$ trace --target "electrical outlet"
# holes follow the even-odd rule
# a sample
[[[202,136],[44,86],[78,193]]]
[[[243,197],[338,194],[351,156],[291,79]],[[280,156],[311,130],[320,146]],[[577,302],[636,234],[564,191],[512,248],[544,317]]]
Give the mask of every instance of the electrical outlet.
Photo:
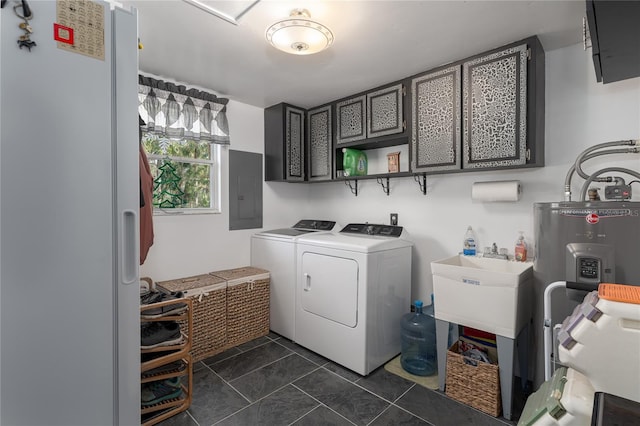
[[[398,224],[398,214],[396,213],[391,213],[390,216],[390,224],[394,226],[397,226]]]

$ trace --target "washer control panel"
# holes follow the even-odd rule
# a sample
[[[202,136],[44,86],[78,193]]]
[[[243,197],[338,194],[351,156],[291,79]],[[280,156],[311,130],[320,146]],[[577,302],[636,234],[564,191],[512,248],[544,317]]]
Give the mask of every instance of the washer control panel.
[[[324,230],[329,231],[333,229],[335,225],[336,221],[314,220],[301,220],[292,227],[296,229],[315,230]]]

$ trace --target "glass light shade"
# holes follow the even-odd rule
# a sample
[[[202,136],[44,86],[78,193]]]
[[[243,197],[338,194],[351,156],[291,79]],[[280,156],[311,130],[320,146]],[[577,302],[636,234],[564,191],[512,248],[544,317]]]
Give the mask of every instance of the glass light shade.
[[[309,15],[307,10],[293,10],[290,18],[277,22],[269,27],[266,32],[266,38],[272,45],[278,49],[291,54],[305,55],[317,53],[327,48],[333,43],[334,37],[331,31],[325,26],[317,22],[308,19]]]

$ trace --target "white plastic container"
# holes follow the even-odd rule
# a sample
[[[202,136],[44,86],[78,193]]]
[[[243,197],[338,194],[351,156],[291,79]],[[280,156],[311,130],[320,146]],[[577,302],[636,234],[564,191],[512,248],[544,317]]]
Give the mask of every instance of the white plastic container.
[[[533,265],[529,262],[517,262],[499,259],[459,255],[431,262],[435,302],[435,318],[442,320],[468,326],[509,338],[515,339],[520,330],[528,323],[531,316],[533,276]]]
[[[591,424],[591,419],[594,401],[594,389],[587,377],[572,368],[561,368],[555,372],[552,379],[542,384],[538,390],[529,397],[517,426],[568,426],[572,425],[579,426]]]
[[[583,318],[571,329],[570,336],[575,342],[569,350],[561,344],[558,349],[558,357],[562,364],[575,369],[587,376],[596,391],[605,392],[636,401],[640,401],[640,304],[617,302],[600,298],[594,307],[602,313],[595,321]]]

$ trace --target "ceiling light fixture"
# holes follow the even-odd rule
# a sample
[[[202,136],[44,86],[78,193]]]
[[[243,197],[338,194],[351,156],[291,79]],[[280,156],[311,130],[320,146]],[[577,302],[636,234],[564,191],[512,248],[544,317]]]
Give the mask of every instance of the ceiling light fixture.
[[[334,39],[333,33],[325,26],[315,21],[311,21],[309,11],[305,9],[295,9],[291,11],[289,18],[277,22],[270,26],[266,31],[266,38],[272,45],[278,49],[288,53],[300,55],[307,55],[319,52],[327,48],[333,43]]]

